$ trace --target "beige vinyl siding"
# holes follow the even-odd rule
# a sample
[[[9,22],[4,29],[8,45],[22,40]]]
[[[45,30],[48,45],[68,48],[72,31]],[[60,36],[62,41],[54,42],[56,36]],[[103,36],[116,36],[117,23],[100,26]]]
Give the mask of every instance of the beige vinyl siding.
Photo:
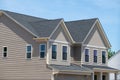
[[[99,29],[98,28],[96,24],[93,29],[89,35],[87,39],[84,43],[85,44],[95,46],[102,47],[106,47],[105,43],[101,34],[100,33]]]
[[[38,43],[33,40],[34,36],[33,36],[25,30],[12,21],[4,15],[3,14],[0,18],[0,80],[23,80],[27,79],[36,80],[49,80],[51,79],[51,75],[52,71],[51,70],[47,68],[46,63],[46,59],[40,59],[39,56],[39,44],[41,43]],[[26,57],[26,46],[27,44],[31,44],[33,47],[32,59],[27,60]],[[7,46],[8,48],[8,56],[7,58],[3,58],[2,55],[2,48],[3,46]]]

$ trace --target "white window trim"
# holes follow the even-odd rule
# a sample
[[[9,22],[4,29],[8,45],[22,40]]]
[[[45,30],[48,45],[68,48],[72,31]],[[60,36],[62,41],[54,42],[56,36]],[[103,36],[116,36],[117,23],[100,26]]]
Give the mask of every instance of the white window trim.
[[[51,54],[51,60],[57,60],[58,54],[58,43],[52,43],[51,48],[51,52],[50,50]],[[55,51],[57,51],[56,55],[56,59],[52,59],[52,45],[56,45],[57,46],[57,50]]]
[[[68,59],[69,48],[68,45],[63,44],[62,46],[61,44],[61,60],[63,61],[67,61]],[[67,48],[67,60],[63,60],[63,46],[66,46]]]
[[[90,48],[85,48],[84,51],[84,62],[87,63],[91,62],[90,61]],[[89,51],[88,55],[89,53],[89,61],[87,62],[85,60],[85,49],[88,49]]]
[[[98,51],[100,51],[97,49],[93,49],[93,63],[96,64],[98,63],[98,57],[99,59],[98,55]],[[97,52],[97,62],[94,62],[94,50],[96,50]]]
[[[2,58],[7,58],[8,56],[8,46],[3,46],[2,49]],[[7,57],[4,57],[3,52],[4,52],[3,48],[6,47],[7,47]]]
[[[40,44],[39,45],[39,58],[41,59],[45,59],[46,58],[46,54],[47,50],[46,51],[47,48],[46,43],[42,43]],[[44,58],[41,58],[40,52],[41,52],[40,48],[41,50],[41,45],[45,45],[45,51]]]
[[[26,47],[26,52],[25,56],[26,54],[25,59],[29,60],[32,59],[33,49],[32,44],[27,44]],[[27,46],[31,46],[31,58],[27,58]]]

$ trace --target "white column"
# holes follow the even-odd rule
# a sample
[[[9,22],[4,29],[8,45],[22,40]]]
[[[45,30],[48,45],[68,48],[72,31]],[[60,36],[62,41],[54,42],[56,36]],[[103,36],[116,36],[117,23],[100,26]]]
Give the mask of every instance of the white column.
[[[107,76],[107,80],[111,79],[109,78],[110,76],[109,77],[110,74],[108,72]]]
[[[91,80],[94,80],[94,71],[91,75]]]
[[[102,80],[102,72],[100,72],[100,75],[99,80]]]
[[[114,76],[115,80],[117,80],[117,73],[114,73]]]

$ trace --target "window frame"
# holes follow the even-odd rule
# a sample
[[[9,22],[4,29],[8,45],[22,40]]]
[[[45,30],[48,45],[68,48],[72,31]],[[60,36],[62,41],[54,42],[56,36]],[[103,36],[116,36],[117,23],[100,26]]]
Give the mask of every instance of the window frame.
[[[28,59],[32,59],[32,57],[33,49],[32,44],[27,44],[26,47],[26,54],[25,58]],[[27,58],[27,53],[28,55],[27,50],[27,46],[31,46],[31,58]]]
[[[62,61],[67,61],[68,59],[68,47],[69,49],[68,45],[62,45],[61,47],[62,51],[61,49],[62,56],[61,59],[62,57]],[[67,47],[66,59],[67,60],[63,59],[63,48],[64,46]]]
[[[99,63],[98,62],[98,50],[96,49],[94,49],[93,52],[93,62],[95,63]],[[96,54],[97,56],[94,55],[94,51],[96,51],[97,53]],[[96,61],[96,62],[95,61],[95,56],[97,58]]]
[[[46,56],[46,51],[47,47],[46,49],[46,43],[43,43],[39,44],[39,57],[40,59],[44,59]],[[43,51],[41,51],[41,45],[44,45],[45,46],[45,50]],[[44,57],[41,57],[41,52],[44,52]]]
[[[89,62],[90,60],[89,56],[90,58],[90,49],[88,48],[85,48],[84,51],[85,56],[84,57],[85,62]],[[87,49],[88,51],[88,61],[86,61],[86,55],[85,50]]]
[[[102,64],[106,64],[106,58],[107,52],[104,50],[102,50],[101,53],[102,53],[101,58],[102,56]],[[105,63],[103,63],[103,52],[105,52]]]
[[[58,44],[57,43],[53,43],[51,47],[51,59],[53,60],[57,60],[57,56],[58,50]],[[55,45],[56,45],[56,59],[53,59],[52,56],[52,46]]]
[[[2,57],[5,58],[7,58],[8,56],[8,46],[3,46],[2,49]],[[5,57],[4,56],[4,47],[7,47],[7,56]]]

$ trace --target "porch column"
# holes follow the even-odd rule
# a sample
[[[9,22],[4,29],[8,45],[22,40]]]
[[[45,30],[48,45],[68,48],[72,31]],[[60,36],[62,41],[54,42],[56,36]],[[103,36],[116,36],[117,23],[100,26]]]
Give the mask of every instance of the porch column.
[[[117,80],[117,73],[114,73],[114,76],[115,80]]]
[[[100,75],[99,80],[102,80],[102,72],[100,72]]]
[[[94,80],[94,73],[95,72],[91,73],[91,80]]]
[[[110,74],[108,72],[107,76],[107,80],[111,79],[109,78],[110,76],[109,77]]]

